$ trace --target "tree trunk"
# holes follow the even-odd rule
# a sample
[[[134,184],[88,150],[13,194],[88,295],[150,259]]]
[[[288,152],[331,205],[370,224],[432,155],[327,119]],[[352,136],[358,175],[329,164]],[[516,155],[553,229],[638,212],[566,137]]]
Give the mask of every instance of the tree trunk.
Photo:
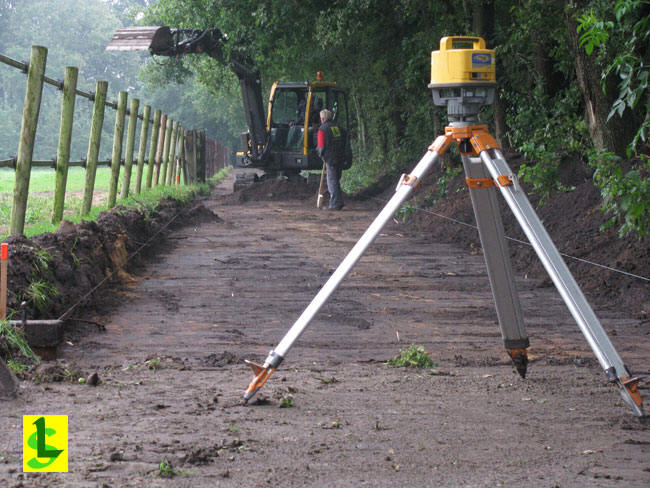
[[[491,49],[495,48],[495,35],[494,31],[495,15],[495,0],[485,0],[474,6],[472,22],[474,32],[485,39],[487,47]],[[509,148],[510,144],[505,135],[507,130],[505,109],[504,105],[500,103],[498,89],[497,87],[493,108],[495,127],[495,137],[502,148]]]
[[[579,36],[577,32],[576,9],[569,9],[566,18],[569,40],[574,56],[574,66],[578,83],[585,102],[585,115],[593,145],[599,149],[613,152],[621,156],[625,156],[625,150],[631,139],[634,129],[631,118],[614,116],[607,122],[607,118],[613,103],[617,97],[618,89],[616,81],[611,75],[606,81],[604,93],[601,81],[602,67],[596,63],[595,55],[589,56],[579,42]],[[576,2],[579,8],[586,6],[586,0]]]

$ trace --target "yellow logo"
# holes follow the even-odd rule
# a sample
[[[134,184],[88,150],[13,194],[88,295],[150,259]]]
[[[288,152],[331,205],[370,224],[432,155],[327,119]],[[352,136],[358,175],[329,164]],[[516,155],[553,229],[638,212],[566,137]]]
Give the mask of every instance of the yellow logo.
[[[331,130],[334,137],[337,138],[341,136],[341,134],[339,128],[340,127],[335,126],[331,126]]]
[[[68,415],[23,415],[23,472],[68,472]]]

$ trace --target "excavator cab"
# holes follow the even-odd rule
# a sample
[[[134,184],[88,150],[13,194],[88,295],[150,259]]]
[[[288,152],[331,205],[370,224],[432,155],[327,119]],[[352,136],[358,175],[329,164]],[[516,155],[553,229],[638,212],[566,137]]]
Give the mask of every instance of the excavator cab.
[[[346,91],[333,82],[319,80],[311,82],[275,82],[272,87],[269,99],[266,125],[270,146],[268,168],[291,172],[322,168],[322,161],[318,156],[316,150],[318,128],[320,124],[320,111],[326,108],[332,111],[334,120],[348,133],[349,121]]]

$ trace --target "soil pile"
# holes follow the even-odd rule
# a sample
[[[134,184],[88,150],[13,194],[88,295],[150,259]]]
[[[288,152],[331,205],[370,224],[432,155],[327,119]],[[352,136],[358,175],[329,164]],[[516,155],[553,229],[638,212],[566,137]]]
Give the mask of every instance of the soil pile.
[[[232,205],[241,204],[246,202],[265,201],[283,201],[294,200],[303,201],[313,199],[315,202],[319,187],[318,184],[308,183],[304,181],[291,181],[281,178],[264,180],[248,185],[230,194],[220,198],[219,203],[223,205]]]
[[[619,238],[616,227],[600,230],[608,219],[603,213],[601,195],[579,160],[563,164],[561,170],[562,184],[575,189],[567,192],[553,192],[545,202],[540,203],[539,195],[531,194],[530,185],[522,184],[545,227],[559,251],[567,255],[645,277],[650,277],[650,238],[638,239],[633,237]],[[427,176],[410,203],[419,209],[408,216],[404,225],[409,229],[430,232],[432,239],[481,252],[481,247],[475,220],[470,198],[462,172],[445,184],[445,169],[438,166]],[[650,305],[647,281],[616,272],[565,256],[566,263],[590,302],[601,308],[617,308],[637,318],[644,319],[650,314]],[[553,286],[532,247],[509,240],[513,265],[518,272],[542,279],[544,285]],[[503,199],[498,197],[506,236],[528,242],[513,214]],[[393,193],[393,180],[384,193],[379,194],[375,186],[361,195],[387,200]],[[519,154],[507,154],[506,158],[515,174],[524,161]],[[454,219],[471,225],[467,226],[446,219],[440,216]]]
[[[177,200],[165,199],[153,210],[129,208],[119,206],[101,213],[96,221],[86,221],[76,224],[64,220],[55,233],[46,233],[30,238],[22,236],[13,236],[7,239],[9,245],[8,294],[9,313],[19,311],[21,302],[25,301],[28,319],[57,318],[73,306],[84,307],[95,306],[103,293],[87,294],[103,283],[117,284],[130,279],[129,272],[138,267],[164,243],[166,231],[184,225],[197,225],[203,222],[220,222],[219,217],[200,203],[187,206]]]

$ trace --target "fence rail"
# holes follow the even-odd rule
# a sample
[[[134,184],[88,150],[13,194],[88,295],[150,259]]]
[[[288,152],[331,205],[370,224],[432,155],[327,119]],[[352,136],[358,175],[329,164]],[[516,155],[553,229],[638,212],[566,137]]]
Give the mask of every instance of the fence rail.
[[[27,74],[27,87],[17,156],[0,161],[0,168],[10,168],[16,170],[10,224],[10,234],[22,234],[24,230],[31,170],[35,167],[51,168],[56,171],[52,223],[59,223],[63,217],[67,173],[69,167],[81,167],[86,170],[81,215],[87,215],[92,207],[96,170],[98,166],[111,166],[108,202],[109,208],[115,205],[120,176],[122,172],[121,198],[129,196],[132,175],[135,170],[134,193],[160,185],[179,185],[182,178],[184,184],[203,182],[222,168],[231,164],[231,150],[218,141],[208,138],[203,130],[188,130],[178,121],[172,119],[158,109],[152,111],[150,105],[145,105],[143,113],[139,113],[139,100],[133,97],[129,102],[127,92],[119,92],[117,102],[107,101],[108,82],[98,80],[95,93],[89,93],[77,89],[78,67],[66,67],[64,81],[53,79],[45,75],[47,48],[40,46],[32,46],[30,62],[24,63],[0,54],[0,62],[18,69]],[[58,87],[62,93],[61,120],[57,156],[49,160],[32,160],[43,87],[45,83]],[[93,111],[87,157],[79,161],[70,161],[70,147],[76,95],[92,100]],[[112,159],[100,161],[98,158],[106,106],[117,111],[113,134]],[[137,154],[135,159],[136,124],[138,119],[142,121]]]

